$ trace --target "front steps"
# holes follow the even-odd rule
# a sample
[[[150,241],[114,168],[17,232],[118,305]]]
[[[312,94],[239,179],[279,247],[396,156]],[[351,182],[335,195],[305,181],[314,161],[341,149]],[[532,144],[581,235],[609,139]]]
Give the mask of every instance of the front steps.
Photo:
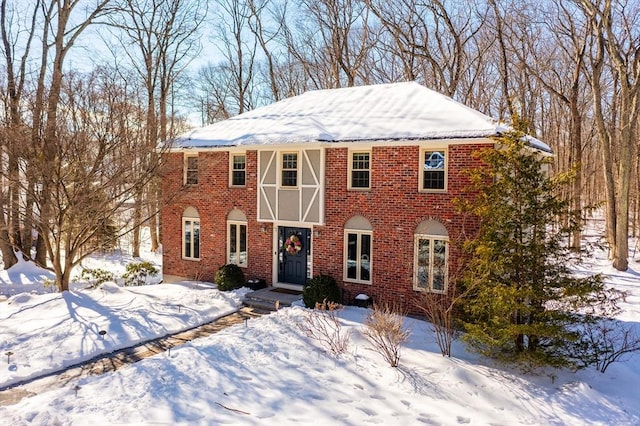
[[[276,311],[281,307],[291,306],[295,302],[302,299],[302,292],[291,291],[272,287],[269,287],[246,294],[243,303],[257,310],[266,311]]]

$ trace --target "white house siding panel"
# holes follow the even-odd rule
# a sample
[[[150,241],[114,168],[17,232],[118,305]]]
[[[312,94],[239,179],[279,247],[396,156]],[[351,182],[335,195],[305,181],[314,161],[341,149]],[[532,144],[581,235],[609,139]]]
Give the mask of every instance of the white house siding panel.
[[[275,151],[260,151],[259,154],[260,176],[260,183],[264,185],[277,185],[277,169],[278,159]]]
[[[282,189],[278,191],[278,211],[277,216],[279,221],[285,221],[300,222],[300,190]]]
[[[321,162],[320,160],[321,156],[321,152],[318,148],[318,150],[307,150],[303,151],[303,157],[302,168],[303,176],[302,185],[308,186],[306,185],[317,187],[319,186],[319,177],[321,173]]]
[[[305,211],[303,213],[303,222],[316,223],[320,223],[320,192],[318,188],[302,188],[302,205],[307,206]]]
[[[274,187],[263,187],[259,192],[259,213],[258,215],[260,220],[265,221],[274,221],[276,216],[272,206],[268,200],[276,200],[276,193],[277,189]]]
[[[276,201],[277,203],[277,156],[275,151],[260,151],[258,157],[259,178],[258,185],[258,216],[259,220],[268,221],[272,221],[276,220],[277,214]]]

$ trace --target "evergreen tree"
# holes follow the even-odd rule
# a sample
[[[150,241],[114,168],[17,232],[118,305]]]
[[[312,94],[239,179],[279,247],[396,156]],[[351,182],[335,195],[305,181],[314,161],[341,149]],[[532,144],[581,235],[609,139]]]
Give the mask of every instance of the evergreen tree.
[[[596,308],[601,307],[608,298],[600,276],[577,277],[570,272],[571,261],[576,259],[567,246],[568,237],[575,228],[580,226],[579,212],[570,211],[568,203],[558,198],[559,189],[570,182],[570,175],[547,176],[543,169],[550,159],[530,147],[522,133],[510,132],[497,139],[498,149],[485,150],[479,155],[485,166],[471,171],[473,190],[479,195],[461,208],[476,215],[483,221],[477,239],[467,242],[465,248],[470,257],[463,281],[468,295],[463,302],[466,331],[465,340],[471,348],[487,356],[506,362],[515,362],[528,369],[546,365],[558,367],[574,365],[574,346],[579,345],[580,323],[595,320]]]

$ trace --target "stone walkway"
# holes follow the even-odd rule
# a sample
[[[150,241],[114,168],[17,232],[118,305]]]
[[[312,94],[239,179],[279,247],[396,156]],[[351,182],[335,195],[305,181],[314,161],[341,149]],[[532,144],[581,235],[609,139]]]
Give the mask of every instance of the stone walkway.
[[[211,335],[223,329],[262,315],[266,312],[249,307],[244,307],[236,312],[195,328],[171,335],[145,342],[107,354],[101,355],[91,360],[69,367],[65,370],[59,371],[33,379],[0,391],[0,405],[4,406],[16,404],[23,399],[51,389],[69,386],[81,378],[117,370],[122,367],[166,351],[195,339]]]

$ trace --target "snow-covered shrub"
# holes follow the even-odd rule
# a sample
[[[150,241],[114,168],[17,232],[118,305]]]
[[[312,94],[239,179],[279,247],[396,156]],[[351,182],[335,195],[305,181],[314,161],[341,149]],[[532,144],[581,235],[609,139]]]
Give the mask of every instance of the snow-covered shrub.
[[[303,301],[306,307],[311,308],[315,308],[319,305],[325,304],[325,302],[330,302],[339,303],[341,300],[341,295],[340,290],[334,278],[327,275],[317,275],[309,280],[303,290]]]
[[[241,268],[234,264],[228,264],[219,268],[215,275],[214,280],[219,291],[228,291],[237,289],[243,287],[245,283],[245,279],[244,274]]]
[[[350,339],[351,331],[343,328],[338,318],[337,313],[341,306],[333,302],[324,301],[316,305],[314,310],[308,311],[304,320],[300,325],[300,329],[310,338],[317,342],[334,355],[338,355],[346,352]]]
[[[131,263],[126,266],[126,272],[122,275],[123,281],[124,286],[137,286],[146,285],[148,277],[153,277],[157,275],[159,271],[154,265],[146,261],[142,261],[144,262]]]
[[[79,278],[74,279],[75,282],[82,281],[86,281],[90,284],[89,288],[96,288],[102,284],[106,282],[110,282],[115,281],[115,275],[111,272],[104,269],[96,268],[95,269],[87,268],[82,271]]]
[[[373,346],[375,351],[381,354],[391,367],[396,367],[399,365],[401,345],[407,341],[410,334],[408,330],[404,328],[404,315],[400,313],[396,308],[386,304],[382,305],[374,304],[373,309],[365,321],[365,325],[363,333]]]

